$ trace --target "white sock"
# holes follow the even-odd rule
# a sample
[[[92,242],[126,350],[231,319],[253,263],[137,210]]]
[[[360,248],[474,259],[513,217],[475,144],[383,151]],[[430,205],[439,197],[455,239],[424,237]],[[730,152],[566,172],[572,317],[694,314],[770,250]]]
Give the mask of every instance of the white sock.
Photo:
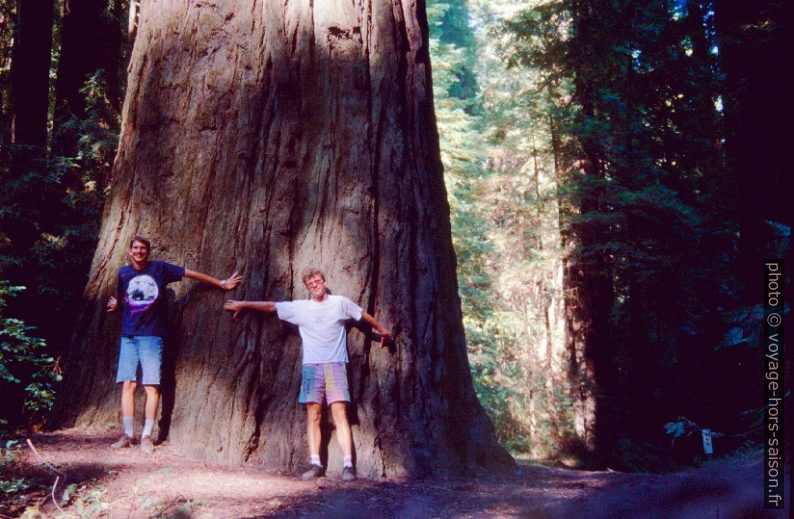
[[[130,416],[122,416],[123,426],[123,431],[126,436],[132,437],[134,432],[134,417]]]
[[[320,458],[319,454],[311,454],[310,457],[310,463],[314,465],[321,466]]]
[[[144,427],[141,435],[142,437],[147,436],[151,436],[152,431],[155,420],[153,419],[145,419]]]
[[[348,467],[353,468],[352,460],[352,456],[350,455],[345,455],[343,458],[343,467]]]

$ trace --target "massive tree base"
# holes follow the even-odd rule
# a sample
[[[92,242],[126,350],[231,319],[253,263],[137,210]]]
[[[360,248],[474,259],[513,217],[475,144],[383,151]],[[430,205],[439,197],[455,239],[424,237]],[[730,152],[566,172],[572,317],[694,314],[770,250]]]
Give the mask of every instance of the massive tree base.
[[[250,0],[187,2],[144,2],[130,68],[121,139],[99,242],[68,359],[58,411],[65,424],[93,425],[117,422],[118,395],[113,383],[118,347],[118,321],[103,310],[133,234],[144,234],[153,241],[153,256],[221,277],[242,269],[246,281],[230,296],[237,299],[284,300],[307,297],[299,273],[310,264],[323,267],[332,292],[349,296],[397,334],[392,349],[379,349],[368,329],[351,329],[349,376],[354,401],[350,408],[359,474],[375,477],[447,474],[509,461],[473,391],[466,353],[446,200],[433,113],[424,4],[409,0],[365,0],[345,3],[298,1],[275,3]],[[294,331],[271,316],[249,314],[236,323],[222,312],[223,294],[184,282],[174,286],[172,337],[168,336],[161,432],[181,452],[208,460],[257,463],[274,470],[293,470],[307,460],[304,410],[296,402],[300,381],[300,343]],[[342,463],[333,438],[326,454],[332,471]]]

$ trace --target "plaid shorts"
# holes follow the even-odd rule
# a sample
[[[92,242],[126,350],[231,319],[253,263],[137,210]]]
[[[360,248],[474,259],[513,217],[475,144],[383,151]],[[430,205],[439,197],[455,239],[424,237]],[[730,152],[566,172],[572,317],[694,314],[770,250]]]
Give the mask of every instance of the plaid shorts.
[[[324,399],[329,403],[340,401],[350,402],[350,396],[345,363],[327,363],[323,364],[304,364],[302,370],[302,378],[301,391],[299,397],[299,403],[322,403]]]

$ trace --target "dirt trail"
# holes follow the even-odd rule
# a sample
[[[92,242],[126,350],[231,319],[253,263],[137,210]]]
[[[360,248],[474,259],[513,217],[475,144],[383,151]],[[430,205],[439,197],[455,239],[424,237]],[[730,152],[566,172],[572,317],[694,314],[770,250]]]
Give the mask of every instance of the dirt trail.
[[[265,473],[255,467],[225,467],[191,460],[174,453],[167,445],[161,445],[153,456],[147,456],[134,449],[119,452],[108,449],[117,433],[77,430],[66,430],[32,437],[32,441],[44,459],[66,475],[66,485],[58,485],[57,497],[72,483],[75,491],[61,513],[48,496],[54,477],[28,448],[19,455],[16,466],[26,475],[39,478],[41,489],[28,495],[28,503],[3,502],[0,506],[3,515],[19,516],[27,504],[49,516],[77,517],[80,511],[89,517],[133,518],[156,517],[191,518],[317,517],[328,518],[477,518],[509,517],[562,519],[577,518],[786,518],[787,511],[764,511],[762,504],[762,460],[760,452],[714,462],[706,467],[666,475],[579,471],[519,465],[515,470],[484,474],[468,480],[374,481],[367,479],[345,484],[331,476],[307,483],[290,476]]]

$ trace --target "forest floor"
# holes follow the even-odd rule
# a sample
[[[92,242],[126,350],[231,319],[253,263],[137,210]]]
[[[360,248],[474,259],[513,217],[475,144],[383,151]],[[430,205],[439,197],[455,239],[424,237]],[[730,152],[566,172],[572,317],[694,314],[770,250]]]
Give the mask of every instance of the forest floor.
[[[306,483],[290,475],[268,474],[255,467],[232,467],[209,464],[180,456],[166,444],[160,445],[154,454],[148,456],[135,449],[112,451],[108,447],[118,434],[106,431],[66,430],[32,436],[36,454],[24,442],[2,480],[24,477],[31,487],[13,500],[0,494],[0,517],[82,517],[141,518],[158,517],[185,518],[303,518],[480,518],[509,517],[558,519],[581,518],[787,518],[787,511],[764,511],[762,502],[763,480],[761,451],[747,452],[680,472],[661,474],[581,471],[519,463],[510,470],[484,473],[469,479],[429,479],[410,481],[377,481],[362,479],[346,484],[331,476]]]

